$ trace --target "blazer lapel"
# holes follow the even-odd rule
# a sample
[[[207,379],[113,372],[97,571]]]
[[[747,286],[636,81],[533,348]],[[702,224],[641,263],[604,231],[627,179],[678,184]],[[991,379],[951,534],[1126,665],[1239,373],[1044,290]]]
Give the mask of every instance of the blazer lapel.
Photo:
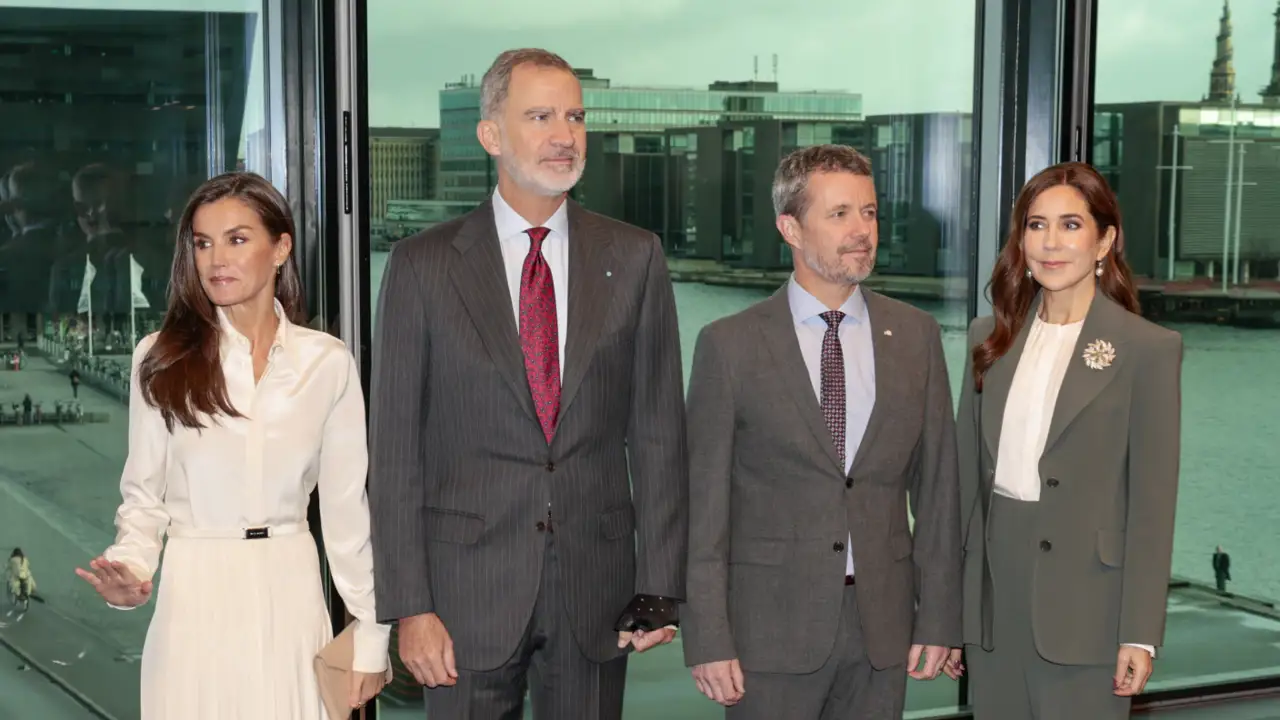
[[[766,302],[765,317],[761,327],[765,345],[773,359],[788,396],[795,402],[804,421],[832,464],[843,474],[844,469],[840,462],[830,431],[823,417],[819,401],[815,393],[800,349],[785,285]]]
[[[475,210],[456,235],[453,244],[460,256],[449,266],[449,274],[464,305],[493,362],[528,416],[537,420],[524,368],[524,362],[511,302],[511,292],[507,282],[493,215],[492,203],[489,199]]]
[[[1045,444],[1046,453],[1052,448],[1068,426],[1106,387],[1117,374],[1118,366],[1126,355],[1118,350],[1123,337],[1121,313],[1128,312],[1098,291],[1092,302],[1083,324],[1059,391]],[[1110,366],[1097,370],[1090,368],[1083,359],[1084,349],[1097,340],[1107,341],[1117,350],[1115,359]]]
[[[1005,409],[1014,375],[1025,347],[1040,300],[1038,295],[1033,301],[1022,327],[1008,351],[989,368],[984,378],[980,402],[982,435],[988,452],[991,458],[997,458]]]
[[[576,203],[570,200],[567,208],[569,221],[568,322],[560,411],[561,418],[576,396],[593,356],[604,321],[612,305],[614,297],[606,267],[613,238],[611,231],[599,229],[589,215]]]
[[[886,409],[892,407],[891,399],[897,392],[892,380],[903,375],[895,369],[892,373],[889,368],[907,368],[910,359],[899,354],[891,333],[893,324],[889,305],[883,302],[880,296],[864,287],[862,291],[866,304],[873,350],[875,397],[866,429],[851,466],[851,474],[864,462],[870,449],[874,447],[877,433],[884,420]]]

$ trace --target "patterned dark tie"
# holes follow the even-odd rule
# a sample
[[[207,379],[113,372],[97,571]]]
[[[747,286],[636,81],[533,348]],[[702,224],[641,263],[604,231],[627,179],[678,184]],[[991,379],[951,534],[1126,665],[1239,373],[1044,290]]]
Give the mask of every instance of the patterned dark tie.
[[[824,418],[829,429],[843,470],[845,462],[846,401],[846,391],[843,354],[838,332],[845,313],[838,311],[827,311],[819,316],[829,325],[823,337],[821,356],[821,406]]]
[[[520,292],[519,332],[527,377],[539,422],[548,443],[553,439],[560,403],[560,375],[558,329],[554,285],[549,266],[542,252],[542,245],[549,232],[547,227],[533,227],[526,231],[531,240],[529,252],[523,264]]]

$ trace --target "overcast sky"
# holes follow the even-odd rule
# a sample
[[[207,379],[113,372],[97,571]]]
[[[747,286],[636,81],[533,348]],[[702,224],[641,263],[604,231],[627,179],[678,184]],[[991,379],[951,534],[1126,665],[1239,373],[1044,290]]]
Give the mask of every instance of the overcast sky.
[[[444,84],[471,73],[479,78],[497,53],[512,46],[542,46],[559,52],[576,66],[592,68],[618,85],[702,87],[715,80],[749,80],[758,54],[760,79],[773,79],[771,55],[779,54],[778,80],[784,90],[840,90],[862,93],[866,113],[970,110],[972,104],[975,0],[552,0],[364,0],[368,9],[370,123],[376,126],[438,127],[438,92]],[[1097,101],[1199,100],[1207,91],[1222,4],[1219,0],[1100,0]],[[1274,53],[1276,0],[1232,0],[1237,87],[1245,101],[1257,101],[1257,91],[1269,82]],[[0,6],[36,6],[69,8],[260,12],[265,0],[0,0]],[[256,43],[249,97],[261,94],[261,45]]]
[[[468,73],[479,78],[497,53],[509,47],[541,46],[558,52],[577,67],[589,67],[618,85],[702,87],[713,81],[751,79],[754,55],[760,55],[760,79],[772,80],[771,54],[779,55],[778,80],[784,90],[841,90],[862,93],[865,113],[971,110],[976,13],[972,0],[812,0],[804,2],[769,0],[556,0],[547,4],[524,0],[368,0],[370,123],[376,126],[437,127],[438,90]],[[1100,0],[1097,100],[1103,102],[1142,100],[1199,100],[1207,91],[1222,4],[1216,0]],[[1273,57],[1275,0],[1232,0],[1237,87],[1245,101],[1257,101],[1257,91],[1269,82]]]

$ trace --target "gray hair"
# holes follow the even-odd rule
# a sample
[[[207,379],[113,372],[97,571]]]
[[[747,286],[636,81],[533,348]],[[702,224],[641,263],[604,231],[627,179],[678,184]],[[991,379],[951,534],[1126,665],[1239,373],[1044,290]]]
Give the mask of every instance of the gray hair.
[[[524,64],[531,64],[537,67],[559,69],[573,73],[573,67],[560,56],[552,52],[536,48],[523,48],[505,51],[498,56],[483,76],[481,86],[481,119],[486,120],[493,120],[498,117],[507,98],[511,76],[515,68]]]
[[[850,146],[835,144],[823,144],[796,149],[782,159],[775,174],[772,189],[772,200],[776,216],[789,215],[800,218],[808,208],[809,200],[806,191],[809,178],[816,172],[845,172],[860,176],[872,177],[872,167],[868,158]]]

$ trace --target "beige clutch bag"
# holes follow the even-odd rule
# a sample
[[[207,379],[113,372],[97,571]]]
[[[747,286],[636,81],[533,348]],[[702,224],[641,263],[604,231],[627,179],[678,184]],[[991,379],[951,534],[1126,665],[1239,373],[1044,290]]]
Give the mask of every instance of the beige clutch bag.
[[[319,652],[314,660],[314,665],[323,702],[330,720],[348,720],[353,709],[348,706],[354,651],[354,631],[356,623],[347,624],[342,632],[323,648]],[[389,662],[385,677],[388,684],[392,681],[393,671]]]

